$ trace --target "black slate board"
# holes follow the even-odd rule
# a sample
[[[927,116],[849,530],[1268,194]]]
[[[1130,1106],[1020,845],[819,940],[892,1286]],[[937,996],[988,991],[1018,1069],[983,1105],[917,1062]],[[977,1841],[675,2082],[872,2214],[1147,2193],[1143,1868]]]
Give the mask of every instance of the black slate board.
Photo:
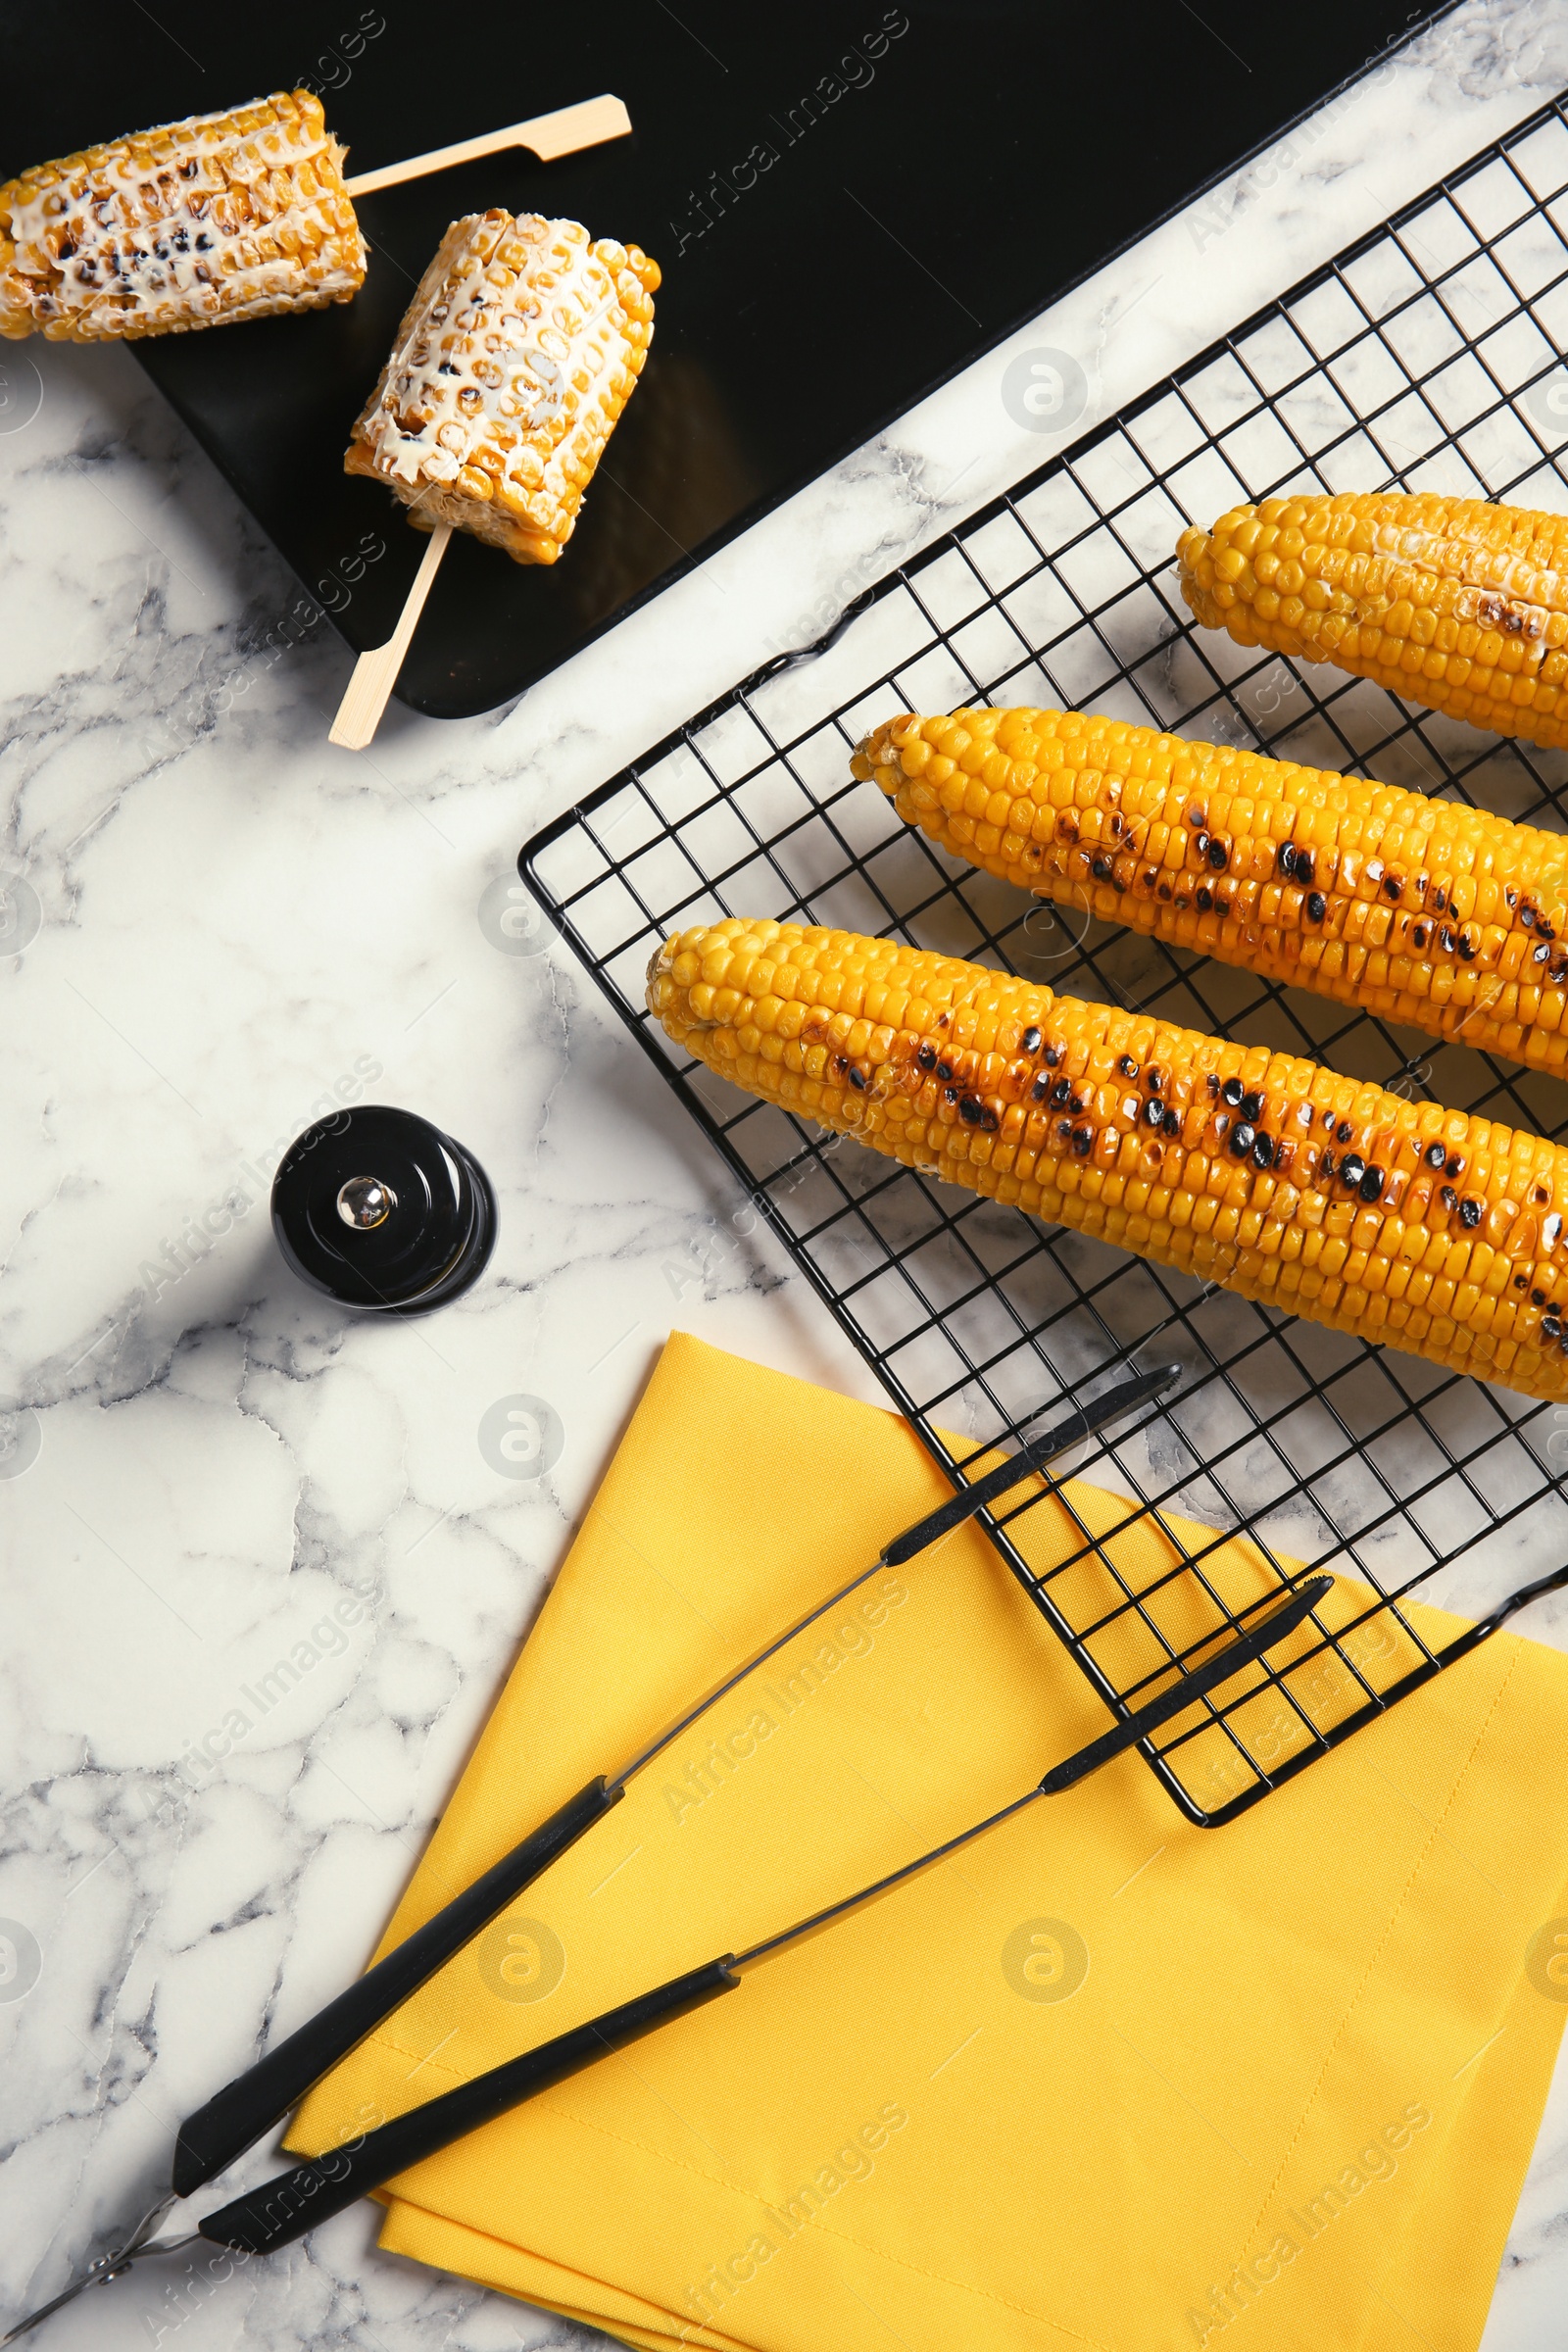
[[[0,175],[121,132],[310,80],[361,171],[608,90],[628,104],[636,135],[547,167],[519,151],[362,200],[361,216],[373,255],[364,291],[349,307],[138,344],[135,354],[356,652],[385,640],[424,544],[385,491],[341,473],[342,451],[416,280],[450,219],[493,203],[583,219],[592,232],[642,243],[664,268],[653,353],[563,561],[546,571],[455,537],[404,669],[399,699],[434,716],[469,715],[507,702],[651,593],[864,439],[1211,179],[1224,174],[1436,10],[1378,0],[1314,0],[1313,7],[1263,9],[1250,0],[1152,0],[1097,9],[1077,0],[802,0],[768,11],[698,0],[602,0],[576,11],[506,1],[477,15],[401,0],[213,10],[209,0],[110,0],[75,36],[55,13],[0,5]],[[366,538],[387,552],[344,589]]]

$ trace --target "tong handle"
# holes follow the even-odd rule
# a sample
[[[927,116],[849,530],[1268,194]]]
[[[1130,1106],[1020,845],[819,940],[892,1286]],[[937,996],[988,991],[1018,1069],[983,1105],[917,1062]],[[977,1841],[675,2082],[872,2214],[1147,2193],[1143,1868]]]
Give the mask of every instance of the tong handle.
[[[618,1801],[623,1789],[595,1778],[518,1844],[319,2012],[184,2121],[178,2133],[172,2176],[173,2193],[182,2198],[209,2181],[287,2114],[322,2075],[345,2057],[458,1950]]]
[[[201,2222],[200,2236],[251,2256],[280,2247],[462,2136],[658,2028],[741,1984],[729,1953],[628,2001],[334,2149],[264,2183]]]
[[[1068,1418],[1023,1447],[980,1480],[959,1490],[928,1515],[892,1540],[883,1549],[882,1563],[891,1567],[902,1565],[968,1520],[1069,1446],[1171,1386],[1180,1376],[1180,1366],[1172,1365],[1120,1382],[1099,1397],[1074,1406]]]

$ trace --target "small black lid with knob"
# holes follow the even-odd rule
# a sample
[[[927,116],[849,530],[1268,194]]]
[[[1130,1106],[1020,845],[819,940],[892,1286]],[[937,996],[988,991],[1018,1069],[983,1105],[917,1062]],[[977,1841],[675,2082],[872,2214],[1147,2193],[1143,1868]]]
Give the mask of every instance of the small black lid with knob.
[[[426,1311],[462,1295],[480,1275],[493,1250],[497,1220],[494,1194],[484,1170],[460,1145],[412,1111],[380,1105],[360,1105],[318,1122],[297,1137],[277,1170],[270,1200],[273,1231],[286,1261],[309,1285],[357,1309],[407,1315]]]

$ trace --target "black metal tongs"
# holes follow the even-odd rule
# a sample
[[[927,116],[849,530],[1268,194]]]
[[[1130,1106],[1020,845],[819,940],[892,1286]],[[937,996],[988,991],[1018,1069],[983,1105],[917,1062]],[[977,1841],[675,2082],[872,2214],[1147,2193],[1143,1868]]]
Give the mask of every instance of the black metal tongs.
[[[886,1876],[741,1952],[723,1954],[247,2192],[176,2239],[153,2235],[175,2205],[211,2181],[286,2115],[312,2087],[620,1800],[629,1782],[741,1682],[875,1575],[922,1553],[1076,1443],[1172,1386],[1179,1366],[1121,1380],[888,1543],[874,1561],[759,1649],[609,1777],[600,1775],[341,1994],[187,2119],[178,2133],[170,2191],[59,2296],[13,2327],[0,2342],[8,2345],[89,2286],[109,2282],[140,2259],[204,2241],[251,2256],[272,2251],[474,2129],[668,2022],[740,1985],[745,1971],[797,1945],[932,1867],[1043,1796],[1062,1792],[1145,1739],[1290,1635],[1331,1590],[1332,1578],[1319,1575],[1262,1604],[1251,1626],[999,1810]]]

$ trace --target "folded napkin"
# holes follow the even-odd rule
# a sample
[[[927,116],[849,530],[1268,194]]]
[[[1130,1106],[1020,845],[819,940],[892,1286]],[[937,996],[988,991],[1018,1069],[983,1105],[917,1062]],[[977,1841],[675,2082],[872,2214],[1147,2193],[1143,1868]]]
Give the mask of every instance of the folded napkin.
[[[852,2343],[920,2352],[1152,2352],[1202,2342],[1264,2352],[1456,2352],[1478,2341],[1567,2010],[1530,1950],[1568,1910],[1568,1657],[1504,1634],[1223,1830],[1191,1828],[1136,1755],[1024,1814],[893,1895],[748,1976],[740,1989],[580,2075],[400,2179],[381,2243],[648,2346],[830,2352]],[[290,2143],[315,2152],[690,1966],[759,1939],[1013,1798],[1107,1721],[1101,1705],[983,1537],[969,1530],[867,1588],[716,1708],[636,1782],[616,1809],[317,2090]],[[613,1765],[776,1627],[834,1588],[949,1490],[899,1419],[675,1336],[668,1346],[382,1948],[409,1932],[594,1773]],[[1080,1544],[1052,1500],[1019,1524],[1037,1568]],[[1076,1507],[1106,1525],[1107,1497],[1079,1487]]]

